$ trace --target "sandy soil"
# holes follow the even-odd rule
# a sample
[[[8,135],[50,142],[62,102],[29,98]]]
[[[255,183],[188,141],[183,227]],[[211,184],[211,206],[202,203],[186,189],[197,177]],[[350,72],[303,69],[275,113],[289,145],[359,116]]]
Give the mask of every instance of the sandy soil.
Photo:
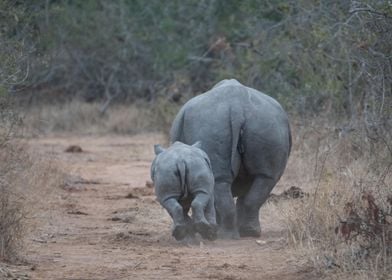
[[[258,239],[220,240],[209,242],[200,240],[192,244],[179,243],[172,238],[170,233],[171,221],[168,215],[155,200],[152,188],[145,185],[149,177],[149,169],[153,154],[152,144],[157,143],[164,143],[163,136],[152,134],[133,136],[77,137],[73,136],[49,137],[30,140],[29,145],[35,152],[56,162],[64,169],[67,175],[63,186],[42,194],[44,203],[40,206],[41,225],[33,231],[28,239],[26,259],[31,265],[30,279],[213,279],[318,279],[317,275],[308,263],[285,245],[285,229],[274,209],[267,204],[261,209],[262,236]],[[78,145],[84,150],[80,153],[68,153],[64,151],[71,145]]]

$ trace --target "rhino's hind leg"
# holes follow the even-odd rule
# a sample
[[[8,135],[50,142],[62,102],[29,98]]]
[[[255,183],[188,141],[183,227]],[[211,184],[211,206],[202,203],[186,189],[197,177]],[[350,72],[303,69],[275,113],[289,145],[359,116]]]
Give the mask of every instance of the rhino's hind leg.
[[[243,237],[259,237],[261,233],[260,223],[259,218],[259,212],[260,208],[265,201],[268,197],[270,192],[276,183],[276,180],[263,176],[256,176],[249,191],[244,195],[238,198],[236,206],[237,210],[238,227],[240,236]]]
[[[175,225],[173,230],[172,232],[173,238],[174,236],[176,240],[183,240],[188,234],[188,226],[184,224],[178,224],[180,225]]]
[[[192,218],[188,215],[190,207],[186,207],[182,206],[184,207],[183,214],[184,212],[184,217],[187,227],[187,237],[189,237],[191,239],[195,237],[195,232],[193,226],[193,222]]]
[[[193,224],[194,231],[199,233],[204,239],[215,240],[216,238],[216,227],[215,223],[211,225],[207,218],[212,218],[208,215],[206,216],[206,210],[210,204],[210,195],[203,193],[198,193],[195,197],[191,204],[193,216],[194,226]]]
[[[231,189],[231,184],[225,183],[216,183],[214,192],[215,194],[215,204],[218,226],[218,237],[224,239],[239,239],[239,234],[236,225],[236,213],[235,204],[232,196]]]
[[[212,196],[205,210],[205,216],[208,222],[216,228],[217,228],[216,213],[214,199],[214,197]]]
[[[198,223],[194,223],[194,227],[195,231],[199,233],[202,237],[204,239],[212,240],[216,240],[217,236],[217,226],[212,224],[201,222],[196,222]]]
[[[187,221],[184,214],[184,210],[182,206],[180,205],[176,199],[172,198],[166,200],[162,202],[162,206],[166,209],[172,218],[174,223],[172,234],[175,238],[177,240],[181,240],[185,238],[188,234],[189,230],[188,231],[189,227]]]

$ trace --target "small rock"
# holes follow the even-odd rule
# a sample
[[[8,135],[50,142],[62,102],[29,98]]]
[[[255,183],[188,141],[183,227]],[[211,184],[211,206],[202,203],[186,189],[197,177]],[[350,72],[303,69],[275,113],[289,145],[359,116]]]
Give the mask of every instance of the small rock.
[[[76,215],[88,215],[88,213],[83,212],[79,210],[71,210],[73,211],[68,211],[67,214]]]
[[[261,246],[265,245],[267,242],[264,240],[256,240],[256,244],[257,244]]]
[[[146,181],[146,184],[145,184],[147,188],[154,188],[153,182],[151,181]]]
[[[128,193],[125,197],[125,198],[130,199],[138,199],[140,198],[132,193]]]
[[[82,153],[83,151],[81,147],[77,145],[70,145],[70,146],[66,148],[65,152],[70,153]]]

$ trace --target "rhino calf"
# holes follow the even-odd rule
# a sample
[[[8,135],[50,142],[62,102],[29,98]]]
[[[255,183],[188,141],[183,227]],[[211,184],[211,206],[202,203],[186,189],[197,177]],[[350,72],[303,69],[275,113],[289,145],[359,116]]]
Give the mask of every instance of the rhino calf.
[[[191,146],[180,142],[176,142],[167,149],[163,149],[160,145],[155,145],[154,149],[156,156],[151,167],[151,177],[154,183],[156,196],[161,205],[165,208],[173,219],[174,225],[172,234],[177,240],[181,240],[188,236],[193,236],[196,231],[205,239],[213,240],[216,239],[216,233],[217,229],[214,202],[214,178],[210,161],[206,153],[200,149],[200,141]],[[192,210],[192,219],[188,214],[190,207]]]

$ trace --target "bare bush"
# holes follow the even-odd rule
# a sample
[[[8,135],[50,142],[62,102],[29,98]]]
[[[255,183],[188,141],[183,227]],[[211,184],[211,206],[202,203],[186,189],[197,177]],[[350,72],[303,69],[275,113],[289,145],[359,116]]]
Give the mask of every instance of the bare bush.
[[[25,216],[24,207],[24,199],[23,194],[18,191],[13,184],[16,173],[18,173],[25,168],[25,155],[21,154],[21,149],[17,145],[13,145],[3,137],[1,146],[0,147],[0,260],[13,260],[16,256],[19,249],[22,243],[23,231],[23,224],[22,222]],[[9,133],[6,133],[8,138]]]
[[[0,200],[0,260],[10,260],[14,259],[21,245],[23,233],[23,225],[21,221],[24,218],[23,203],[18,195],[11,192],[11,188],[3,180],[0,183],[0,191],[1,195]]]
[[[20,257],[27,228],[31,229],[29,221],[36,215],[41,200],[46,198],[40,194],[44,193],[48,194],[55,189],[54,186],[60,184],[63,175],[55,165],[47,159],[41,159],[38,155],[34,155],[29,151],[21,139],[20,114],[18,114],[10,99],[3,96],[0,100],[0,206],[0,261],[13,261]]]
[[[32,151],[28,151],[27,146],[13,137],[11,142],[9,141],[0,147],[0,260],[13,261],[21,257],[25,238],[27,232],[33,229],[39,223],[38,219],[39,208],[46,199],[48,195],[56,190],[64,181],[64,174],[57,165],[52,160],[43,158],[36,154]]]
[[[35,213],[33,205],[37,205],[43,187],[51,188],[53,184],[52,178],[59,178],[54,165],[47,166],[37,159],[32,160],[25,146],[20,140],[21,132],[20,126],[21,122],[21,114],[16,108],[16,103],[11,93],[20,87],[24,87],[25,83],[31,80],[31,67],[33,54],[38,44],[38,31],[37,20],[42,14],[42,10],[33,13],[34,8],[42,6],[41,4],[33,3],[24,4],[17,1],[0,1],[0,61],[1,65],[0,70],[0,261],[12,261],[20,257],[27,226],[27,218],[33,217]],[[4,276],[16,278],[10,273],[4,272],[0,266],[0,279]],[[39,59],[44,65],[43,59]]]

